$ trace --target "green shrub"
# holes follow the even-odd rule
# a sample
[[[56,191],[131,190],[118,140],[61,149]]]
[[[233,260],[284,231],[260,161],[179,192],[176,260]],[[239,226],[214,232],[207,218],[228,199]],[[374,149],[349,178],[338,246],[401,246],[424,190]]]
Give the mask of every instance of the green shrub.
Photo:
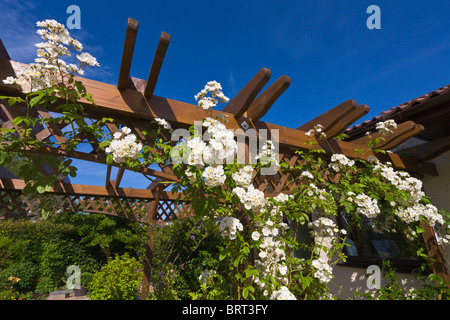
[[[223,245],[223,237],[220,236],[216,222],[208,219],[198,218],[177,219],[163,226],[156,228],[155,233],[155,241],[154,252],[152,262],[152,281],[154,292],[151,298],[160,300],[163,299],[191,299],[191,293],[201,291],[201,284],[198,278],[204,270],[214,270],[222,274],[227,273],[218,266],[219,246]]]
[[[0,288],[0,300],[17,300],[19,297],[19,292],[15,290],[15,289],[11,287],[6,287],[8,288]]]
[[[0,275],[4,274],[0,280],[0,290],[5,291],[7,287],[1,286],[1,281],[5,279],[6,274],[17,274],[20,264],[27,260],[26,265],[33,265],[33,272],[34,282],[27,283],[25,276],[22,283],[14,285],[21,288],[21,295],[34,293],[45,294],[56,288],[61,288],[65,286],[67,277],[66,272],[68,266],[77,265],[81,272],[81,286],[87,286],[95,273],[99,271],[107,262],[106,252],[110,255],[129,253],[133,254],[137,251],[143,252],[146,239],[146,228],[141,228],[138,222],[116,217],[108,216],[101,214],[81,214],[70,212],[64,212],[46,221],[32,222],[26,219],[20,220],[0,220]],[[11,295],[8,291],[1,295]]]
[[[26,255],[26,251],[28,243],[28,241],[24,240],[14,240],[9,237],[5,236],[0,236],[0,268],[5,268],[10,264],[23,261]]]
[[[143,275],[141,263],[133,257],[131,258],[126,252],[123,256],[116,255],[114,259],[110,260],[101,270],[94,275],[91,282],[89,283],[88,288],[90,291],[89,298],[93,300],[134,300],[139,294],[139,290]]]
[[[59,223],[73,225],[82,245],[86,248],[90,248],[94,250],[100,251],[104,254],[103,258],[105,263],[112,256],[116,254],[121,255],[125,253],[133,254],[134,252],[143,250],[146,242],[147,228],[141,228],[139,222],[130,220],[124,218],[97,213],[85,214],[64,213],[56,216],[51,220]]]
[[[44,295],[56,290],[56,287],[53,279],[49,276],[45,276],[40,278],[35,290],[35,294],[36,293]]]
[[[13,288],[21,293],[32,292],[35,290],[38,281],[39,273],[39,269],[37,265],[30,261],[22,261],[24,262],[15,263],[10,265],[6,268],[0,272],[0,286],[8,286],[8,279],[11,277],[19,278],[21,280],[13,284]]]

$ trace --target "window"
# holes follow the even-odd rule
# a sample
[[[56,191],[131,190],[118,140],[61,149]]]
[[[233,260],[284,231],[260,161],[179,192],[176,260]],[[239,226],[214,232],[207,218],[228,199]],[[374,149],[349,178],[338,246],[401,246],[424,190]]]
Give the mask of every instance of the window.
[[[371,223],[369,219],[364,219],[360,227],[353,226],[350,215],[342,213],[339,220],[340,228],[345,228],[347,232],[345,252],[348,257],[347,261],[341,265],[360,267],[365,268],[372,264],[380,264],[383,259],[387,258],[391,260],[394,268],[401,272],[410,272],[414,269],[419,267],[424,261],[418,258],[416,253],[421,244],[421,239],[412,241],[406,238],[405,234],[392,232],[388,233],[375,232],[372,227]]]

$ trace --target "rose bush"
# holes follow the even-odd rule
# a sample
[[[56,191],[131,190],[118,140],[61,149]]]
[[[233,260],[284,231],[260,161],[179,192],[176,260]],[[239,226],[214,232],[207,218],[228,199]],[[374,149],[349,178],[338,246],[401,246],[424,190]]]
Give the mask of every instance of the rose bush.
[[[321,299],[330,298],[333,264],[346,259],[343,249],[347,231],[337,228],[336,217],[345,213],[351,226],[369,222],[374,230],[402,233],[409,238],[418,238],[421,232],[420,222],[448,227],[448,215],[433,206],[422,190],[422,182],[408,173],[395,170],[390,163],[381,163],[373,156],[364,161],[362,156],[366,150],[383,152],[375,148],[383,137],[396,129],[396,124],[390,120],[376,125],[382,136],[369,142],[366,149],[356,150],[354,160],[342,154],[328,155],[314,144],[321,139],[327,138],[320,124],[305,133],[309,139],[307,149],[294,151],[300,161],[293,165],[281,160],[276,152],[276,141],[267,141],[261,145],[255,163],[242,164],[237,161],[238,146],[233,132],[227,129],[226,115],[213,116],[212,108],[229,101],[218,82],[210,81],[194,98],[206,112],[200,126],[192,125],[190,135],[175,143],[162,139],[160,133],[170,133],[173,129],[165,119],[156,118],[152,126],[141,134],[154,138],[154,145],[149,146],[139,141],[130,128],[124,127],[110,137],[101,127],[109,118],[93,121],[78,102],[82,97],[94,103],[81,82],[74,79],[74,74],[82,74],[85,68],[99,65],[96,59],[86,52],[76,55],[78,65],[63,62],[62,57],[69,57],[72,50],[82,51],[82,45],[70,36],[64,26],[51,19],[37,24],[41,28],[38,32],[46,42],[38,44],[38,59],[15,78],[8,77],[4,83],[25,86],[25,97],[4,97],[10,105],[21,104],[26,107],[26,115],[14,118],[14,128],[3,128],[0,140],[0,164],[10,161],[9,151],[21,153],[24,147],[40,148],[45,144],[33,136],[33,127],[51,122],[64,122],[73,129],[65,133],[66,141],[56,143],[68,151],[78,147],[80,133],[88,133],[101,142],[100,147],[106,147],[108,165],[114,162],[136,170],[141,165],[170,164],[181,181],[172,184],[172,191],[178,191],[190,202],[197,219],[216,220],[223,242],[218,248],[217,265],[221,266],[220,270],[206,269],[198,275],[203,288],[190,295],[195,298],[225,297],[235,299]],[[252,183],[262,175],[262,169],[274,165],[284,174],[289,174],[287,185],[295,186],[288,192],[269,197]],[[31,166],[24,166],[21,176],[27,183],[24,194],[46,193],[56,180],[55,176],[39,177]],[[46,162],[59,169],[58,174],[75,176],[76,170],[70,159],[30,156],[33,161],[40,163]],[[62,117],[46,119],[33,117],[33,107],[55,105]],[[297,241],[294,224],[309,226],[313,240],[310,244]],[[296,257],[294,252],[301,248],[311,253],[307,260]],[[230,289],[224,289],[223,279],[232,279]]]

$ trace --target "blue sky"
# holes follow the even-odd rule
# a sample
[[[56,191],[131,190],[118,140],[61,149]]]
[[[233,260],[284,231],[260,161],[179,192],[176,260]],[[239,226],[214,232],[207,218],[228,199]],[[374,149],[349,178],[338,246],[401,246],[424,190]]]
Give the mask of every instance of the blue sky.
[[[353,99],[370,107],[370,112],[363,120],[373,117],[383,111],[450,83],[450,20],[448,16],[450,4],[449,0],[370,0],[238,1],[81,1],[23,1],[1,0],[2,24],[0,36],[14,61],[31,62],[35,56],[36,48],[32,45],[39,41],[34,22],[50,18],[66,23],[68,6],[74,4],[81,8],[81,30],[71,30],[72,36],[82,42],[86,50],[96,57],[102,67],[90,70],[85,76],[116,85],[120,63],[127,20],[130,16],[140,22],[131,72],[132,76],[146,80],[160,35],[163,30],[172,36],[155,91],[156,95],[195,104],[194,95],[210,80],[216,80],[222,84],[225,94],[231,98],[264,66],[272,70],[272,78],[268,85],[284,74],[292,78],[291,86],[278,100],[262,120],[295,128],[346,100]],[[80,176],[74,183],[104,184],[104,174],[93,164],[81,164]],[[368,5],[378,5],[381,11],[381,30],[369,30],[365,24],[370,15],[366,13]],[[142,187],[147,182],[137,183],[137,177],[126,174],[122,186]]]

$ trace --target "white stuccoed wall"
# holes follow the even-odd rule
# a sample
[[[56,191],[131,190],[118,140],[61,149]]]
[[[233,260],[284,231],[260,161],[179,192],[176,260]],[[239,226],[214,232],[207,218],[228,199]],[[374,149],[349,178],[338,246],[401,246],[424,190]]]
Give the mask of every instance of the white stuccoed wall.
[[[329,286],[332,294],[338,296],[339,299],[355,299],[354,293],[357,292],[363,293],[374,292],[376,289],[369,289],[367,284],[368,278],[366,275],[366,269],[343,266],[335,266],[333,269],[333,275],[336,277],[331,281],[336,285],[330,284]],[[422,282],[417,280],[414,276],[408,273],[396,273],[396,276],[400,279],[401,283],[406,289],[419,288],[422,284]],[[380,286],[385,287],[386,283],[382,276],[380,278]],[[357,297],[356,299],[367,299],[365,298]]]
[[[436,164],[439,175],[438,177],[425,176],[423,180],[425,194],[430,197],[433,204],[439,209],[445,210],[446,212],[450,212],[450,151],[448,151],[432,161]],[[444,253],[446,259],[447,267],[450,271],[450,245],[441,243]],[[443,236],[446,234],[440,228],[436,228],[438,236]]]

